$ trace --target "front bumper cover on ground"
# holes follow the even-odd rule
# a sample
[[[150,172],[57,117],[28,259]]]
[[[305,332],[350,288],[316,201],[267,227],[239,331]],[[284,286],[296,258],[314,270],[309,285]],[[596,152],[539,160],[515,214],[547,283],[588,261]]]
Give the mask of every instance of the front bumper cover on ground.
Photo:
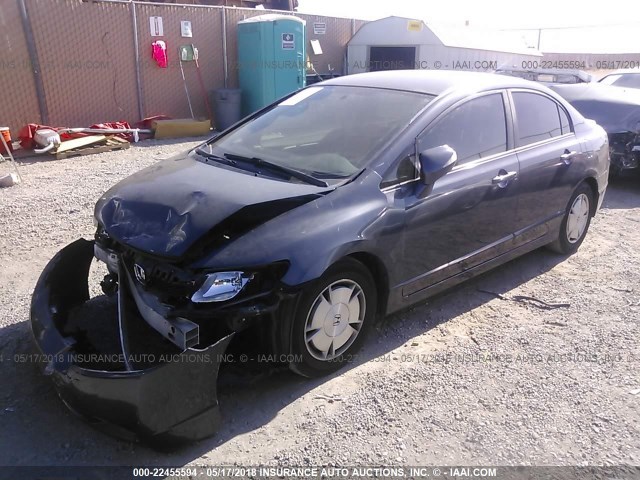
[[[152,443],[159,442],[163,445],[193,441],[211,436],[217,430],[220,420],[216,386],[219,368],[226,349],[234,334],[229,334],[203,350],[189,348],[149,365],[145,368],[103,369],[86,368],[77,362],[78,353],[74,349],[78,340],[67,327],[70,312],[89,300],[88,275],[94,252],[94,242],[80,239],[63,248],[48,264],[41,275],[34,291],[31,308],[31,324],[34,337],[45,364],[44,373],[52,376],[59,396],[70,409],[114,434],[131,438],[136,437]],[[124,356],[128,346],[127,329],[119,328],[119,334]]]

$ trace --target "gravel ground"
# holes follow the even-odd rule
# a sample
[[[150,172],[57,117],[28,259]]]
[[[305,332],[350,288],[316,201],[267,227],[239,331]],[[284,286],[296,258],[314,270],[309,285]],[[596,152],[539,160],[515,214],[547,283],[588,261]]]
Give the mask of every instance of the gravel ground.
[[[216,437],[172,453],[159,453],[144,446],[109,438],[69,413],[57,398],[49,379],[41,376],[33,365],[15,362],[14,354],[31,351],[28,319],[30,296],[41,270],[58,249],[81,236],[92,236],[92,206],[103,191],[128,174],[196,144],[147,141],[124,151],[57,161],[21,162],[24,183],[0,192],[0,465],[184,465],[189,464],[352,465],[481,464],[504,465],[640,465],[640,183],[635,179],[617,183],[609,188],[604,205],[579,253],[566,259],[540,249],[413,309],[382,320],[356,361],[338,374],[309,382],[286,371],[274,371],[222,390],[223,425]],[[549,309],[519,296],[533,297],[548,302],[569,303],[568,307]]]

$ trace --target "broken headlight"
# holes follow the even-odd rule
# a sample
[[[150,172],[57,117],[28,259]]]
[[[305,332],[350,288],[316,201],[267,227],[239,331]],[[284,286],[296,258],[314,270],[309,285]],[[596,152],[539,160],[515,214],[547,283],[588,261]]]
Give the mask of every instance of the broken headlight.
[[[206,275],[205,281],[199,289],[192,295],[191,300],[195,303],[221,302],[231,299],[238,295],[249,281],[253,279],[253,274],[236,271],[237,272],[219,272]]]

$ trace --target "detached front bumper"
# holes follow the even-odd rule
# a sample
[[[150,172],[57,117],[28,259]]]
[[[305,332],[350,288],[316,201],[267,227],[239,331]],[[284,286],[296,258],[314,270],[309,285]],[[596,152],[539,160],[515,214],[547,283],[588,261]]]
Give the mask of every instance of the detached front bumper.
[[[70,409],[114,434],[165,445],[188,442],[205,438],[215,433],[219,424],[219,410],[216,385],[220,363],[234,334],[227,335],[205,349],[188,348],[182,351],[173,345],[156,349],[146,344],[142,346],[130,336],[135,322],[137,328],[145,322],[136,322],[138,313],[130,301],[126,308],[118,308],[120,318],[114,318],[114,328],[120,345],[118,356],[124,361],[113,363],[107,368],[96,368],[86,361],[87,351],[80,348],[87,333],[71,325],[70,314],[89,300],[88,275],[94,252],[94,242],[81,239],[64,248],[50,261],[39,278],[33,295],[31,307],[31,325],[36,344],[44,361],[44,373],[52,377],[59,396]]]

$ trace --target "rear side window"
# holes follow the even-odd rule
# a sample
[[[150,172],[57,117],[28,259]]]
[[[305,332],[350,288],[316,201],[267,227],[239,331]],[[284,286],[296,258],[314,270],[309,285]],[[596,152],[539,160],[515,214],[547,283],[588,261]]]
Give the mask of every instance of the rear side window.
[[[561,123],[561,115],[565,113],[556,102],[544,96],[535,93],[513,92],[513,98],[516,112],[518,131],[519,146],[523,146],[556,137],[562,135],[563,131]],[[566,129],[569,129],[568,118],[562,122],[566,122]]]
[[[456,151],[459,164],[483,158],[506,151],[507,147],[506,118],[502,94],[497,93],[482,96],[471,100],[455,108],[430,128],[419,138],[418,147],[420,151],[443,145],[448,145]]]

